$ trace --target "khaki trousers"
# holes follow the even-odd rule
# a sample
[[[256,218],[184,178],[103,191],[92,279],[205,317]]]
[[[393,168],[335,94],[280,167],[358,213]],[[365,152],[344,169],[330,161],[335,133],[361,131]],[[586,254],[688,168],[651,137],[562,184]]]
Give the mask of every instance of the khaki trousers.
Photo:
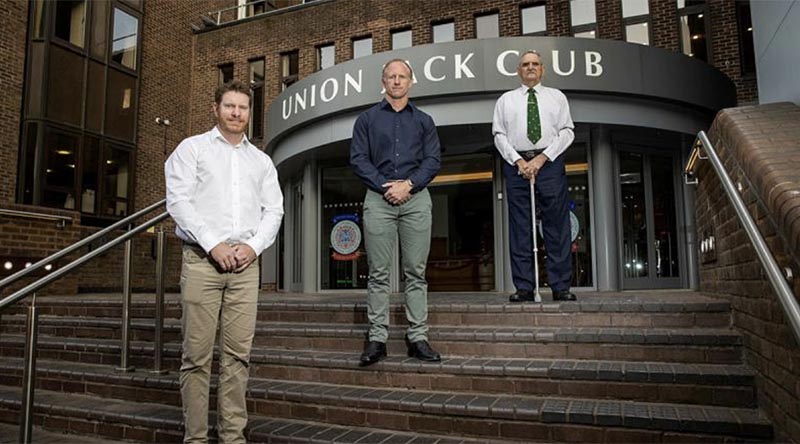
[[[409,201],[399,206],[393,206],[380,195],[368,189],[364,202],[363,211],[365,234],[365,245],[369,267],[369,276],[367,288],[368,318],[370,324],[369,341],[386,342],[388,338],[390,295],[390,272],[396,240],[399,234],[402,269],[405,279],[405,309],[408,322],[407,337],[410,342],[427,340],[428,324],[427,283],[425,276],[430,245],[432,218],[432,203],[428,189],[425,189],[413,195]]]
[[[209,382],[216,332],[219,324],[219,380],[217,392],[217,429],[220,443],[245,443],[244,430],[247,422],[246,392],[249,373],[249,361],[256,320],[258,287],[258,260],[240,273],[218,272],[210,258],[202,249],[184,245],[183,250],[183,262],[181,274],[183,347],[180,380],[185,432],[184,443],[207,443],[208,437]]]

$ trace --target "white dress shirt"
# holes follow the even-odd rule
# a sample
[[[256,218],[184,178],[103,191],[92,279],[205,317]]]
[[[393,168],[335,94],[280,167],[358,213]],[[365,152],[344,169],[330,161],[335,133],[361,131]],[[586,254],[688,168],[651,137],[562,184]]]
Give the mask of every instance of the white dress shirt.
[[[177,223],[176,232],[177,236],[188,243],[197,244],[208,252],[220,243],[247,243],[258,256],[275,241],[283,215],[283,198],[276,169],[269,156],[250,143],[245,136],[238,145],[230,145],[216,126],[211,131],[184,139],[166,161],[165,169],[167,196],[167,210]]]
[[[514,165],[521,157],[518,152],[543,149],[548,159],[554,160],[568,148],[574,139],[574,125],[569,110],[569,106],[565,95],[558,89],[546,87],[539,83],[533,87],[536,92],[541,125],[541,137],[535,145],[528,139],[527,130],[528,88],[524,84],[503,94],[496,103],[493,118],[492,130],[496,147],[507,163]]]

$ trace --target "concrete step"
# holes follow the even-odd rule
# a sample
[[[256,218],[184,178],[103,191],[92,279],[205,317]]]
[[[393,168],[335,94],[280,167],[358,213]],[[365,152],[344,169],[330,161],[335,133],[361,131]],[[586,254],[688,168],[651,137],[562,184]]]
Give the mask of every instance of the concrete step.
[[[648,297],[646,293],[629,294],[625,293],[615,296],[582,295],[578,302],[531,304],[509,304],[506,295],[487,293],[475,295],[464,294],[446,295],[432,294],[429,298],[429,322],[433,325],[465,325],[482,326],[495,325],[527,327],[653,327],[660,328],[701,327],[726,327],[730,325],[729,303],[694,293],[680,292],[666,297]],[[367,324],[365,295],[307,295],[263,294],[259,302],[259,320],[279,323],[330,324]],[[40,298],[38,304],[41,315],[121,318],[122,304],[120,295],[98,295],[67,298],[63,297]],[[132,305],[131,316],[149,319],[154,318],[154,304],[152,295],[137,295]],[[393,325],[402,325],[406,322],[402,299],[399,295],[394,295],[391,307],[391,321]],[[166,318],[180,318],[179,295],[168,295],[165,313]],[[7,314],[24,314],[24,307],[20,305],[8,309]]]
[[[52,431],[39,426],[32,427],[32,439],[31,444],[123,444],[127,441],[122,441],[112,440],[108,438],[99,438],[91,437],[81,434],[75,434],[65,433],[61,431]],[[0,423],[0,444],[18,444],[19,428],[18,424],[10,424]]]
[[[675,364],[599,361],[458,359],[448,359],[441,363],[422,363],[414,359],[393,357],[367,368],[358,367],[358,354],[303,352],[298,353],[272,349],[254,349],[251,359],[251,377],[308,382],[422,390],[450,390],[469,393],[573,397],[577,398],[625,400],[744,407],[755,407],[752,372],[744,366]],[[82,393],[111,394],[135,383],[135,376],[149,373],[146,367],[133,374],[116,372],[112,366],[39,359],[37,366],[37,385],[42,388]],[[5,357],[0,365],[0,384],[21,385],[22,359]],[[175,374],[178,367],[178,348],[167,351],[169,369]],[[146,398],[157,401],[165,394],[157,390]],[[137,389],[132,399],[140,399],[146,392]]]
[[[44,390],[37,390],[35,400],[35,422],[45,428],[64,430],[84,436],[93,436],[137,442],[177,443],[182,441],[183,427],[181,408],[153,403],[124,401],[85,395],[67,394]],[[277,419],[250,412],[246,435],[248,442],[261,443],[271,442],[340,443],[371,442],[398,443],[476,444],[488,441],[436,434],[402,432],[374,427],[361,427],[326,424],[287,419]],[[0,385],[0,422],[14,423],[20,407],[19,388]],[[209,419],[212,435],[216,434],[212,426],[217,422],[212,411]],[[508,441],[490,439],[489,443],[500,444]],[[89,438],[75,442],[98,442]]]

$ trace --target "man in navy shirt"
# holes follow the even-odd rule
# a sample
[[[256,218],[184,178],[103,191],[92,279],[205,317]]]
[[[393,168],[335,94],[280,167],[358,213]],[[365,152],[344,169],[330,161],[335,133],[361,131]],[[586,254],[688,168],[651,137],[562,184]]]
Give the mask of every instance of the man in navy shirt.
[[[435,125],[431,117],[410,103],[408,96],[413,80],[412,68],[402,59],[393,59],[383,66],[382,81],[385,91],[384,99],[361,114],[354,125],[351,149],[351,164],[355,173],[368,188],[363,207],[365,242],[369,267],[368,296],[369,341],[360,359],[362,365],[370,365],[385,357],[389,322],[390,272],[396,238],[399,233],[403,273],[405,277],[406,314],[409,324],[407,332],[408,356],[427,361],[440,361],[440,355],[431,348],[427,340],[428,325],[427,288],[425,274],[430,245],[432,214],[432,205],[427,186],[440,170],[440,145]]]

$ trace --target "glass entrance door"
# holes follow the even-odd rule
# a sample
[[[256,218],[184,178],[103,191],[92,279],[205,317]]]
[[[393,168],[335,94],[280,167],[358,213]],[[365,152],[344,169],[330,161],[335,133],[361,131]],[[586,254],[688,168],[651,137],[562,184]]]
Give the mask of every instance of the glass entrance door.
[[[678,207],[676,200],[677,179],[675,173],[675,160],[673,156],[636,151],[620,150],[619,155],[619,194],[621,201],[619,206],[621,225],[621,246],[623,287],[627,289],[650,288],[669,288],[680,287],[681,281],[680,271],[683,257],[683,243],[679,241],[679,234],[677,229]]]

